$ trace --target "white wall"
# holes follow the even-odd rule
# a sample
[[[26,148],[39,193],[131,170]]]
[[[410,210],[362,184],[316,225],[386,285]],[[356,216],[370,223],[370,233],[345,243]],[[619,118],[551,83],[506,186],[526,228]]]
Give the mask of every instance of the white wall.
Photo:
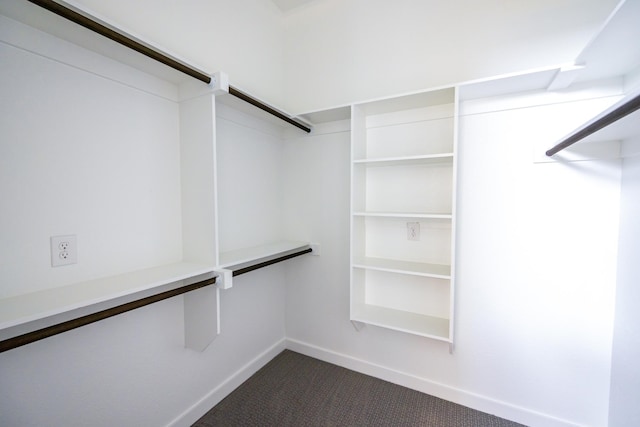
[[[460,0],[452,1],[399,0],[391,2],[383,0],[323,0],[294,10],[286,15],[285,50],[286,100],[291,112],[306,112],[370,99],[512,72],[572,61],[617,4],[617,0],[552,0],[521,2]]]
[[[572,163],[533,163],[535,148],[548,146],[602,106],[603,100],[561,103],[523,109],[531,100],[519,99],[497,112],[479,112],[487,105],[475,103],[475,113],[462,117],[459,153],[458,239],[455,352],[450,355],[446,344],[369,325],[358,333],[349,322],[349,232],[349,135],[345,132],[289,139],[286,148],[288,211],[287,221],[293,233],[306,230],[308,238],[321,243],[322,257],[309,257],[289,266],[287,280],[287,336],[293,349],[533,426],[606,425],[615,289],[620,171],[619,161],[591,161]]]
[[[609,427],[620,427],[640,424],[640,409],[637,403],[637,397],[640,392],[640,368],[638,364],[640,357],[640,333],[638,329],[638,301],[640,301],[640,288],[637,281],[640,276],[640,267],[638,263],[638,253],[640,253],[640,229],[638,221],[640,214],[640,156],[624,158],[622,172],[621,211],[619,261],[616,301],[616,311],[613,349]],[[636,146],[640,142],[636,137]]]
[[[40,55],[6,43],[1,43],[2,67],[1,89],[3,94],[0,122],[2,153],[0,161],[0,193],[7,208],[0,212],[3,241],[0,275],[2,279],[1,297],[27,293],[84,280],[181,260],[180,180],[178,104],[165,99]],[[49,236],[77,234],[79,264],[70,267],[50,268]],[[59,52],[73,52],[73,46],[64,42],[54,43],[43,33],[25,31],[19,35],[47,49],[55,56]],[[77,49],[77,56],[100,64],[101,58]],[[26,29],[15,21],[3,20],[4,28]]]
[[[179,115],[179,106],[153,78],[0,16],[0,90],[3,96],[0,106],[0,192],[3,201],[0,213],[0,234],[4,243],[0,265],[0,298],[178,261],[182,258]],[[285,326],[284,266],[277,265],[236,278],[233,288],[220,293],[221,334],[203,353],[184,348],[183,297],[177,297],[15,349],[0,353],[0,426],[65,426],[69,425],[130,426],[188,425],[284,348]],[[50,267],[49,236],[64,233],[77,234],[79,255],[77,265],[54,268]],[[279,148],[271,143],[261,148],[261,171],[251,175],[268,195],[281,194],[279,165],[268,160],[279,157]],[[232,146],[246,154],[251,148],[238,145],[255,140],[255,128],[235,123]],[[277,211],[276,207],[262,205],[249,210]],[[277,196],[259,202],[271,202],[280,207]],[[262,182],[264,172],[276,178]]]
[[[220,251],[224,252],[257,246],[280,240],[283,232],[282,203],[283,197],[282,178],[282,128],[267,124],[253,117],[218,102],[216,124],[218,137],[217,146],[219,180],[218,185],[218,205],[219,209],[218,222]]]

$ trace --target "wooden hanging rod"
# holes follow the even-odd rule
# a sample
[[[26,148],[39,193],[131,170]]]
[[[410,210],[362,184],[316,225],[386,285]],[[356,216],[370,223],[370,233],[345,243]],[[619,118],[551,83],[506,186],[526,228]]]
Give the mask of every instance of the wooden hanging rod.
[[[98,34],[129,48],[155,60],[201,81],[207,84],[211,83],[211,77],[156,50],[117,31],[90,18],[58,3],[52,0],[27,0],[45,9],[86,28]]]
[[[308,133],[311,133],[311,128],[289,117],[283,113],[273,108],[268,105],[263,103],[231,86],[229,86],[229,94],[237,97],[248,103],[249,103],[262,110]]]
[[[232,275],[235,277],[236,276],[247,273],[251,271],[271,265],[277,263],[312,252],[312,248],[306,248],[299,251],[261,262],[247,266],[235,269],[232,267],[228,268],[233,271]]]
[[[546,156],[552,156],[562,150],[574,144],[584,138],[604,128],[630,114],[640,109],[640,95],[638,95],[599,118],[592,123],[572,134],[546,152]]]
[[[128,36],[85,15],[52,0],[28,0],[28,1],[94,32],[161,63],[190,76],[207,84],[210,84],[212,80],[210,76],[160,52],[155,49],[129,37]],[[232,87],[229,87],[229,93],[251,104],[308,133],[312,131],[310,128],[262,102]]]
[[[87,315],[27,333],[14,337],[0,341],[0,353],[62,333],[105,319],[173,297],[205,287],[216,283],[216,277],[212,277],[195,283],[123,304]]]

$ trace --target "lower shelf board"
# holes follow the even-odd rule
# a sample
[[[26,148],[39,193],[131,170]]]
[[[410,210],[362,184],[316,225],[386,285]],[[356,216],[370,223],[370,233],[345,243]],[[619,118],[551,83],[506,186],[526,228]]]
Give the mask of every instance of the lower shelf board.
[[[310,247],[308,242],[292,241],[280,241],[263,245],[230,251],[225,251],[220,253],[219,262],[219,268],[228,268],[249,263],[255,263],[269,259],[271,257],[275,257],[287,254],[302,249]]]
[[[408,274],[445,279],[451,279],[451,266],[447,265],[413,262],[379,258],[365,257],[359,257],[354,259],[353,266],[355,268],[369,269],[389,272],[394,273]]]
[[[0,299],[0,335],[11,328],[20,326],[30,322],[43,320],[53,316],[62,315],[78,310],[84,310],[86,314],[95,310],[91,307],[105,308],[103,304],[116,303],[123,303],[125,299],[130,298],[134,299],[143,296],[145,292],[155,293],[164,290],[181,286],[183,280],[188,280],[213,272],[213,266],[184,262],[170,264],[93,280],[86,281],[12,297]]]
[[[351,320],[422,336],[451,343],[450,330],[450,320],[448,319],[431,316],[366,304],[357,304],[352,307]]]

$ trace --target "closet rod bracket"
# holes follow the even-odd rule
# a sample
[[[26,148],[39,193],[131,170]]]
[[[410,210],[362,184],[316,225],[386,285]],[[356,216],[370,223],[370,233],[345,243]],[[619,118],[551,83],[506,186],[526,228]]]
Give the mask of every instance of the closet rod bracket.
[[[233,284],[233,271],[228,269],[218,269],[213,272],[217,274],[216,279],[216,288],[224,290],[232,288]]]

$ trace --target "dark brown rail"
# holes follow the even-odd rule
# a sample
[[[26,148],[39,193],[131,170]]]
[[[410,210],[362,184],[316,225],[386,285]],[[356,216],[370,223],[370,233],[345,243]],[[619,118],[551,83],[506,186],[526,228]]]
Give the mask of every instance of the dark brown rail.
[[[640,108],[640,95],[638,95],[614,110],[577,132],[568,137],[547,151],[546,152],[546,156],[552,156],[562,150],[574,144],[584,138],[628,115],[632,113]]]
[[[86,16],[60,4],[52,0],[29,0],[30,2],[66,19],[146,56],[172,68],[208,84],[211,82],[211,77],[189,66],[154,49],[123,34]],[[229,93],[251,104],[308,133],[312,131],[310,128],[286,115],[279,111],[232,87],[229,87]]]
[[[229,94],[230,94],[239,98],[246,102],[251,104],[258,108],[263,110],[270,114],[275,116],[284,121],[310,134],[311,129],[303,124],[289,117],[283,113],[257,100],[233,87],[229,85]]]
[[[232,275],[236,276],[247,273],[251,271],[271,265],[277,263],[302,255],[312,252],[312,248],[307,248],[297,252],[289,254],[276,258],[259,263],[245,267],[242,267],[237,269],[229,268],[233,271]]]
[[[147,297],[90,314],[21,335],[0,341],[0,352],[7,351],[28,344],[96,322],[102,320],[148,305],[214,284],[216,283],[216,277],[212,277],[195,283]]]
[[[211,82],[211,77],[153,49],[114,30],[52,0],[28,0],[35,4],[73,22],[146,56],[208,84]]]

